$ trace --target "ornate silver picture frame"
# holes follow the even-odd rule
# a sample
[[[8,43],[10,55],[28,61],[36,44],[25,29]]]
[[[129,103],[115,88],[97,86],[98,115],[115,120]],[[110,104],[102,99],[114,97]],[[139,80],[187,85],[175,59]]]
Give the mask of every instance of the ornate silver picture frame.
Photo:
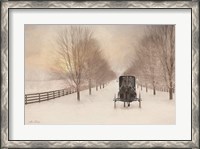
[[[119,2],[105,1],[87,1],[83,2],[67,1],[45,1],[41,2],[33,1],[2,1],[1,4],[1,76],[2,80],[1,87],[1,148],[73,148],[77,147],[92,148],[151,148],[155,147],[176,148],[199,148],[199,1],[180,1],[160,2],[130,1]],[[191,37],[192,45],[191,49],[192,53],[191,57],[192,63],[191,77],[192,82],[191,101],[191,120],[192,118],[191,125],[191,140],[134,140],[94,140],[96,139],[90,140],[37,140],[39,139],[31,140],[11,140],[9,136],[11,129],[9,125],[10,118],[9,115],[9,109],[13,107],[9,103],[11,97],[11,93],[9,91],[10,86],[12,86],[12,82],[9,78],[9,74],[11,69],[13,69],[9,67],[9,62],[11,61],[9,49],[12,45],[9,41],[11,35],[11,31],[9,29],[9,12],[13,9],[34,9],[32,8],[39,9],[63,9],[76,8],[78,11],[78,8],[99,9],[99,8],[106,9],[150,9],[186,9],[190,10],[191,14]]]

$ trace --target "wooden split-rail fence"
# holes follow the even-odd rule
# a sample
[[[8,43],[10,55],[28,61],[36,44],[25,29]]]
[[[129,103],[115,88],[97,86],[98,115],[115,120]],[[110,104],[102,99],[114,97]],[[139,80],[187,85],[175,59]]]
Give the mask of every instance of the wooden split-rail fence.
[[[47,101],[52,99],[59,98],[59,97],[74,93],[76,92],[76,91],[68,89],[63,89],[61,90],[57,90],[45,92],[35,93],[29,94],[25,94],[25,104],[29,104],[38,102]]]

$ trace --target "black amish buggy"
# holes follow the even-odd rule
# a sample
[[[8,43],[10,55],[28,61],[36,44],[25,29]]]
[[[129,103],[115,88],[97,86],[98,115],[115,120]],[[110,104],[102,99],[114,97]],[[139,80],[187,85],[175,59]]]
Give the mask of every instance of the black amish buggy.
[[[127,102],[128,106],[129,107],[131,102],[136,101],[140,102],[139,103],[139,108],[141,108],[141,97],[139,92],[139,97],[137,97],[136,88],[136,78],[133,76],[120,76],[119,79],[119,91],[117,95],[117,98],[115,94],[114,101],[114,106],[116,109],[116,102],[119,101],[124,102],[124,106],[125,108]]]

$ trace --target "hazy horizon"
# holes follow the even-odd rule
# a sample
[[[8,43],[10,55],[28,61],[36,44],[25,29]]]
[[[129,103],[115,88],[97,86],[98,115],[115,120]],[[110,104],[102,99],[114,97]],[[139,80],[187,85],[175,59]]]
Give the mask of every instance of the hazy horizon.
[[[94,33],[94,37],[98,40],[103,54],[108,62],[112,70],[118,75],[122,74],[130,66],[130,62],[134,61],[134,52],[137,48],[137,44],[140,40],[144,33],[144,28],[145,30],[146,25],[85,25],[92,29]],[[25,79],[28,80],[42,80],[51,76],[51,72],[54,66],[55,60],[56,42],[55,42],[58,31],[59,32],[65,27],[71,25],[38,25],[32,24],[34,25],[25,25]]]

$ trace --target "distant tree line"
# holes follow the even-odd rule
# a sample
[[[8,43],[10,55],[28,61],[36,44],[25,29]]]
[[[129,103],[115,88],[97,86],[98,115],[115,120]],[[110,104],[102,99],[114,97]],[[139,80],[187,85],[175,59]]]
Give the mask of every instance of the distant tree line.
[[[168,89],[169,93],[169,100],[173,99],[173,92],[175,88],[175,26],[173,25],[161,25],[157,26],[150,26],[146,27],[144,36],[138,44],[138,47],[136,51],[136,56],[134,56],[134,60],[131,65],[129,69],[125,72],[125,74],[129,74],[137,76],[138,80],[138,84],[140,84],[144,86],[146,86],[146,91],[149,86],[153,89],[153,93],[155,96],[156,92],[156,88],[160,88],[164,87]]]

